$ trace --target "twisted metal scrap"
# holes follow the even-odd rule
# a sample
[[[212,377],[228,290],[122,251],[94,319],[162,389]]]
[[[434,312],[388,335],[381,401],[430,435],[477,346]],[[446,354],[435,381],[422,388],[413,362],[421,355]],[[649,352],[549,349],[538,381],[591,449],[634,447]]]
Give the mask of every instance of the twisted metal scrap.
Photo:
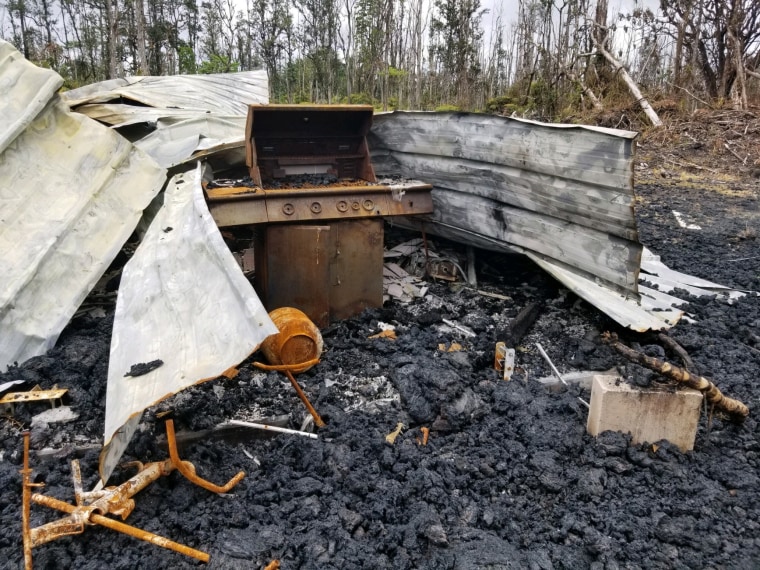
[[[741,402],[723,395],[721,391],[709,380],[701,376],[692,375],[684,369],[641,353],[626,346],[619,341],[615,333],[604,332],[601,337],[604,342],[631,361],[661,374],[666,377],[703,393],[708,402],[718,410],[725,412],[733,421],[742,422],[749,414],[749,408]]]

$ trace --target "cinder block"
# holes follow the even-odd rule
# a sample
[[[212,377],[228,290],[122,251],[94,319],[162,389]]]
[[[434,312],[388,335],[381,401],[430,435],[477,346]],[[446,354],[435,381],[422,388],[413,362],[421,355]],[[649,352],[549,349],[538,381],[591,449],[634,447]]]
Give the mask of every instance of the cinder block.
[[[587,426],[588,433],[594,436],[608,430],[631,434],[633,443],[654,442],[664,439],[669,441],[684,451],[693,450],[703,394],[693,389],[640,389],[630,385],[616,375],[596,375],[593,380],[591,398]]]

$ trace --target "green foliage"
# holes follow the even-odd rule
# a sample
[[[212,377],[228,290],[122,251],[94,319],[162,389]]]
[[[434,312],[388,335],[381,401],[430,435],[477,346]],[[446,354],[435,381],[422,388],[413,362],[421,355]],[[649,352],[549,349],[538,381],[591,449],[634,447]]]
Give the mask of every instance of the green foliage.
[[[191,47],[185,44],[179,46],[177,52],[178,50],[179,74],[193,74],[197,73],[197,69],[195,55]]]
[[[508,115],[517,109],[517,105],[512,97],[507,95],[502,95],[489,99],[486,103],[485,111],[489,113],[504,115]]]
[[[201,63],[197,68],[197,72],[201,74],[225,73],[236,72],[239,70],[239,66],[237,62],[232,62],[225,56],[217,54],[211,54],[210,59]]]
[[[340,98],[340,104],[345,104],[374,105],[375,102],[369,93],[362,92],[353,93],[348,97],[344,96]]]
[[[443,104],[443,105],[436,106],[435,111],[442,112],[449,112],[458,111],[462,110],[458,106],[449,104]]]

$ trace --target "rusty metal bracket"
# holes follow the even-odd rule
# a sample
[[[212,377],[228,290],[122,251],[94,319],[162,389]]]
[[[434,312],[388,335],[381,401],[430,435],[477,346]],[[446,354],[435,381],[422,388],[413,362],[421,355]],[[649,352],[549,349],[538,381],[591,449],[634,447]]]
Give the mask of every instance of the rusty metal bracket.
[[[240,482],[246,474],[241,471],[223,486],[218,486],[196,475],[194,464],[180,459],[177,451],[173,420],[167,420],[166,427],[170,458],[162,461],[145,464],[138,462],[131,463],[138,468],[138,473],[121,485],[89,493],[82,492],[81,471],[77,460],[72,461],[72,474],[76,505],[33,492],[32,488],[45,486],[31,482],[32,471],[29,465],[29,431],[24,433],[24,454],[22,474],[22,528],[25,570],[32,570],[32,549],[60,537],[83,533],[86,526],[99,525],[208,563],[208,554],[116,520],[105,515],[116,515],[125,520],[134,509],[135,503],[132,497],[162,476],[168,475],[176,469],[191,482],[212,492],[221,493],[227,492]],[[67,513],[65,517],[34,528],[30,527],[31,502]]]

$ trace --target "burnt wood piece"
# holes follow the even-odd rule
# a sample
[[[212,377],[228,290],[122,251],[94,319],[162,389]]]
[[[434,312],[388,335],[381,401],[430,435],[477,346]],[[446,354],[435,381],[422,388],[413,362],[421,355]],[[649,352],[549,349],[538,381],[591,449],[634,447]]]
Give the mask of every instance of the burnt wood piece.
[[[506,343],[508,347],[514,347],[518,345],[524,336],[537,319],[540,313],[541,304],[533,302],[525,306],[510,323],[509,328],[509,336]]]

